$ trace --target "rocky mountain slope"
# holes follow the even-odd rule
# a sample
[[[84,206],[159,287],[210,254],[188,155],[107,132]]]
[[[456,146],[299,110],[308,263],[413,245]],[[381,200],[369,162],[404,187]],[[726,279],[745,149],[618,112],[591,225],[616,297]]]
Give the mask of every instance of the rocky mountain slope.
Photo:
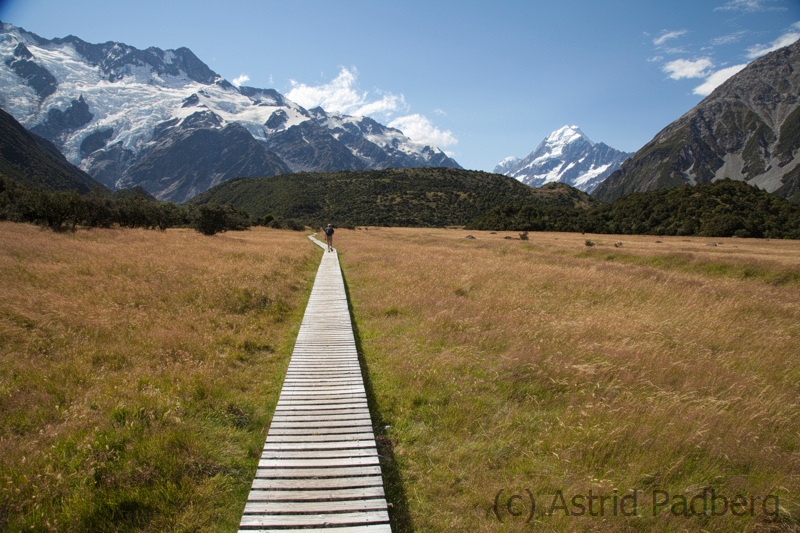
[[[211,70],[187,48],[164,51],[154,47],[142,50],[120,43],[91,44],[73,36],[48,40],[9,24],[0,23],[0,105],[29,130],[49,140],[72,162],[112,190],[140,185],[162,200],[182,202],[213,185],[234,177],[254,177],[292,172],[379,169],[394,167],[442,166],[460,168],[458,164],[434,146],[414,142],[398,130],[383,126],[368,117],[351,117],[318,109],[307,110],[273,90],[234,86]]]
[[[60,191],[77,190],[83,194],[90,192],[93,188],[103,186],[90,176],[67,161],[51,142],[27,131],[12,116],[0,109],[0,175],[31,187],[40,187],[50,191]]]
[[[755,60],[744,69],[726,81],[693,109],[665,128],[597,188],[592,195],[604,201],[609,201],[629,193],[704,183],[726,178],[743,181],[800,204],[800,76],[800,41]]]
[[[592,192],[598,185],[621,165],[631,154],[616,150],[602,143],[594,143],[576,126],[566,126],[553,132],[540,143],[538,147],[525,158],[510,157],[503,160],[495,168],[493,172],[513,177],[526,184],[537,187],[554,182],[566,183],[584,192]]]

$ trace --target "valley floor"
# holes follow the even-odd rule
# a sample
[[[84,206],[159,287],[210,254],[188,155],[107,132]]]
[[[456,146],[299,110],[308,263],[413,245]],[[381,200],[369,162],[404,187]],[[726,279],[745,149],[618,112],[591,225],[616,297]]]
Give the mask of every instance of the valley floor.
[[[517,234],[435,229],[368,228],[336,231],[335,238],[349,295],[395,533],[446,531],[798,531],[800,502],[800,241],[531,233],[525,242]],[[0,531],[236,531],[321,253],[299,232],[260,228],[205,237],[191,230],[96,230],[57,234],[28,225],[1,222],[0,237]]]

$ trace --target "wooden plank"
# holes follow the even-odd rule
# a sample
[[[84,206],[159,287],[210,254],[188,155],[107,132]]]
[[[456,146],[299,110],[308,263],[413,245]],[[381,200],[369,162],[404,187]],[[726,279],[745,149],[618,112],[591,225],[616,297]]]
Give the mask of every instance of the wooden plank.
[[[321,419],[329,419],[333,417],[353,415],[359,414],[369,416],[369,412],[366,403],[355,407],[351,407],[338,409],[319,409],[303,410],[295,409],[291,406],[276,408],[274,417],[290,417],[295,416],[299,419],[311,417],[318,417]]]
[[[288,395],[281,397],[278,404],[282,406],[299,405],[313,405],[328,406],[348,404],[358,404],[363,407],[367,406],[366,397],[365,393],[328,394],[311,394],[299,393],[295,395]]]
[[[371,421],[367,412],[362,414],[352,414],[321,418],[311,417],[304,417],[301,419],[296,419],[292,417],[274,417],[272,423],[275,428],[287,428],[340,427],[348,427],[360,425],[371,425]]]
[[[365,457],[354,457],[332,458],[328,457],[319,459],[314,458],[310,459],[261,459],[257,468],[280,468],[284,467],[311,468],[356,466],[379,465],[379,460],[376,454]]]
[[[307,372],[317,373],[320,375],[325,375],[331,373],[336,373],[347,372],[354,373],[358,372],[360,375],[360,366],[355,356],[352,361],[335,361],[313,360],[291,364],[288,369],[289,373],[296,372]]]
[[[372,524],[368,525],[350,526],[336,527],[291,529],[281,528],[272,528],[265,526],[255,526],[251,528],[241,529],[239,531],[245,531],[249,533],[289,533],[293,532],[304,533],[392,533],[389,524]]]
[[[345,378],[338,382],[324,381],[313,381],[309,380],[284,382],[282,392],[307,391],[311,392],[324,390],[331,392],[364,392],[364,384],[358,382],[351,378]]]
[[[252,485],[252,489],[265,490],[288,490],[301,491],[305,489],[309,490],[332,489],[340,489],[361,488],[374,486],[378,486],[382,487],[382,479],[380,475],[377,476],[361,476],[349,478],[294,479],[269,479],[255,478]]]
[[[372,428],[371,420],[367,417],[357,418],[351,418],[339,420],[317,420],[306,417],[307,421],[296,421],[291,419],[285,418],[278,420],[273,419],[272,429],[283,432],[288,430],[307,431],[323,431],[327,429],[333,430],[340,429],[349,429],[362,427],[367,428]]]
[[[350,448],[348,449],[320,449],[286,450],[285,449],[275,450],[262,450],[262,460],[283,459],[307,459],[369,457],[377,457],[377,452],[376,448]]]
[[[342,433],[310,434],[274,434],[270,432],[266,441],[268,443],[318,443],[347,442],[360,441],[372,439],[374,443],[374,436],[372,431],[360,433]]]
[[[281,394],[281,397],[287,396],[288,397],[302,395],[306,395],[319,396],[323,395],[338,396],[344,396],[349,395],[364,396],[365,388],[361,385],[351,385],[347,384],[335,385],[328,384],[310,385],[287,384]]]
[[[341,489],[325,489],[300,491],[292,490],[267,490],[255,489],[251,492],[251,496],[247,501],[292,501],[296,502],[311,501],[341,500],[352,499],[386,498],[382,486],[373,486],[368,487]]]
[[[307,478],[311,479],[332,478],[381,475],[381,470],[379,465],[357,465],[353,466],[322,468],[259,468],[256,472],[256,479],[277,478]]]
[[[316,450],[339,449],[368,448],[375,449],[376,445],[374,440],[353,440],[355,441],[337,442],[291,443],[271,442],[266,442],[263,451],[279,451]]]
[[[365,419],[369,420],[370,416],[367,407],[365,406],[357,409],[344,410],[336,412],[325,411],[316,413],[312,412],[303,412],[295,414],[292,410],[280,411],[276,411],[273,417],[273,421],[284,422],[295,421],[299,423],[312,422],[316,420],[321,422],[332,421],[340,421]]]
[[[306,378],[304,379],[317,378],[324,379],[334,377],[342,377],[363,378],[360,369],[355,363],[346,365],[339,365],[335,367],[328,367],[321,369],[320,367],[322,363],[317,363],[300,366],[298,365],[288,369],[286,377],[290,379],[297,378]]]
[[[328,401],[329,403],[316,403],[312,404],[297,402],[285,401],[287,402],[280,402],[275,410],[285,410],[310,411],[337,411],[348,410],[353,408],[366,407],[366,402],[361,403],[348,401],[344,402]]]
[[[273,423],[270,432],[274,431],[278,434],[302,434],[325,433],[345,433],[351,431],[358,431],[362,432],[373,431],[370,420],[365,420],[354,423],[343,423],[337,422],[333,423],[327,422],[323,425],[318,423],[312,423],[302,426],[277,424]]]
[[[372,428],[371,424],[364,424],[360,425],[353,425],[338,427],[332,427],[328,426],[322,427],[317,426],[298,428],[287,428],[277,427],[273,425],[270,429],[270,434],[281,435],[325,435],[355,433],[363,433],[372,432]]]
[[[338,375],[351,376],[361,376],[361,370],[356,361],[350,363],[333,366],[334,365],[328,365],[324,362],[313,362],[305,364],[299,364],[291,365],[287,370],[287,377],[292,377],[296,374],[302,377],[308,378],[314,376],[322,378]]]
[[[359,386],[346,384],[340,385],[335,384],[315,385],[310,385],[288,384],[284,386],[281,396],[288,395],[299,394],[324,395],[322,394],[335,395],[352,394],[354,393],[363,394],[365,390],[362,384]]]
[[[298,387],[288,386],[279,398],[279,401],[284,400],[295,400],[302,395],[311,398],[326,396],[330,396],[334,399],[345,399],[349,398],[353,399],[360,398],[366,403],[365,389],[358,387],[347,386],[335,387],[325,387],[321,386],[317,387]]]
[[[278,400],[283,404],[294,402],[295,403],[324,403],[330,405],[336,403],[351,403],[355,402],[363,404],[363,406],[367,406],[366,395],[364,391],[347,391],[341,392],[321,390],[298,390],[282,395]]]
[[[362,379],[360,375],[349,374],[351,375],[335,376],[288,376],[284,381],[283,387],[291,387],[292,389],[306,387],[313,388],[317,388],[333,386],[355,386],[359,387],[363,390],[364,388]]]
[[[350,393],[354,392],[359,393],[363,393],[365,389],[362,383],[356,383],[351,377],[346,380],[338,383],[332,383],[294,382],[285,383],[284,387],[286,394],[291,394],[307,392],[325,392],[329,394],[335,394]]]
[[[375,497],[375,499],[347,500],[311,502],[248,502],[245,507],[244,514],[264,513],[295,513],[302,512],[319,513],[341,511],[355,511],[386,510],[386,501]]]
[[[296,400],[298,401],[287,401],[280,401],[275,409],[295,411],[300,415],[304,411],[322,412],[323,411],[345,411],[354,408],[366,408],[366,401],[359,402],[355,400],[332,400],[308,401]]]
[[[336,402],[341,403],[356,402],[363,403],[366,407],[366,393],[362,390],[354,389],[347,389],[342,391],[319,389],[300,389],[298,390],[289,390],[286,394],[282,394],[279,398],[279,402],[313,402],[318,401],[321,403],[329,403]]]
[[[360,374],[356,375],[351,374],[338,377],[328,377],[329,372],[317,372],[317,373],[304,376],[293,376],[288,374],[284,380],[284,385],[298,383],[302,384],[305,383],[325,384],[330,383],[334,384],[341,383],[357,383],[363,386],[363,381]]]
[[[275,515],[245,515],[242,519],[240,528],[246,528],[254,526],[295,526],[306,527],[313,526],[326,527],[336,525],[353,526],[362,524],[389,523],[388,513],[385,509],[381,511],[372,511],[337,513],[303,514],[289,515],[285,514]]]
[[[315,387],[306,385],[302,386],[287,385],[281,394],[280,398],[291,398],[297,396],[337,396],[342,398],[353,397],[366,397],[364,393],[364,387],[355,387],[351,385],[331,386],[320,385]]]
[[[361,368],[353,364],[344,365],[340,368],[329,368],[318,363],[315,366],[313,363],[306,365],[297,365],[287,370],[286,378],[291,379],[297,378],[310,379],[327,379],[339,377],[344,378],[356,378],[361,379]]]
[[[295,411],[290,408],[277,410],[273,416],[273,420],[278,419],[282,420],[289,419],[295,419],[299,421],[305,420],[309,421],[317,419],[321,421],[330,420],[346,420],[358,417],[369,416],[369,412],[366,406],[362,407],[338,410],[324,410],[302,411]]]
[[[348,430],[373,431],[372,421],[367,418],[360,419],[338,420],[327,420],[321,421],[309,420],[305,422],[300,422],[284,419],[277,421],[273,421],[270,431],[275,431],[281,434],[288,434],[292,433],[305,434],[320,432],[344,433]]]
[[[323,357],[301,362],[296,361],[290,364],[287,370],[287,377],[291,377],[293,372],[300,372],[324,378],[326,375],[334,373],[352,373],[361,374],[360,364],[356,356],[352,356],[349,361],[339,361],[335,362],[329,361],[325,361]]]
[[[324,362],[326,367],[339,363],[349,364],[358,363],[358,352],[354,349],[343,349],[338,351],[334,351],[324,347],[303,347],[299,349],[303,352],[291,363],[295,365],[303,363],[308,363],[312,364],[317,363]],[[319,352],[323,351],[327,352],[323,354]]]

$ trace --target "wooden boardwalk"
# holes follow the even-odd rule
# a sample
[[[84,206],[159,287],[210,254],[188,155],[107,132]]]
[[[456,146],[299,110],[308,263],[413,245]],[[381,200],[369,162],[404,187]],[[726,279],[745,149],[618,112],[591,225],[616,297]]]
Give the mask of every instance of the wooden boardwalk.
[[[292,531],[336,533],[391,533],[379,462],[337,252],[327,252],[327,246],[312,237],[313,241],[326,250],[317,274],[257,471],[240,525],[240,531]]]

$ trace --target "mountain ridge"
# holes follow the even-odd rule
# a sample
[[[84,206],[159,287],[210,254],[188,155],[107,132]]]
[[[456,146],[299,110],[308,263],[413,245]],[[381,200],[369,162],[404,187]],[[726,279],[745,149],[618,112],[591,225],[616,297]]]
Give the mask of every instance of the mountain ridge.
[[[628,193],[712,182],[724,178],[743,181],[800,204],[800,160],[798,153],[800,146],[800,45],[798,41],[791,45],[777,50],[755,60],[716,89],[696,106],[659,132],[656,136],[592,192],[600,200],[609,201]]]
[[[462,167],[436,147],[413,141],[398,130],[381,125],[370,117],[353,117],[316,108],[312,113],[272,89],[233,86],[205,64],[186,47],[166,51],[152,46],[144,50],[113,41],[94,45],[71,35],[65,38],[45,39],[7,23],[0,23],[0,107],[12,114],[22,125],[53,142],[68,160],[112,189],[141,185],[161,200],[182,202],[211,185],[235,176],[249,177],[299,171],[325,171],[424,166]],[[183,143],[188,130],[212,130],[220,159],[217,163],[181,165],[179,158],[158,165],[151,163],[156,154],[176,154],[164,147]],[[237,124],[253,139],[244,148],[225,145],[227,137],[242,140],[243,136],[222,131],[231,124]],[[205,117],[202,125],[195,114],[200,112]]]

